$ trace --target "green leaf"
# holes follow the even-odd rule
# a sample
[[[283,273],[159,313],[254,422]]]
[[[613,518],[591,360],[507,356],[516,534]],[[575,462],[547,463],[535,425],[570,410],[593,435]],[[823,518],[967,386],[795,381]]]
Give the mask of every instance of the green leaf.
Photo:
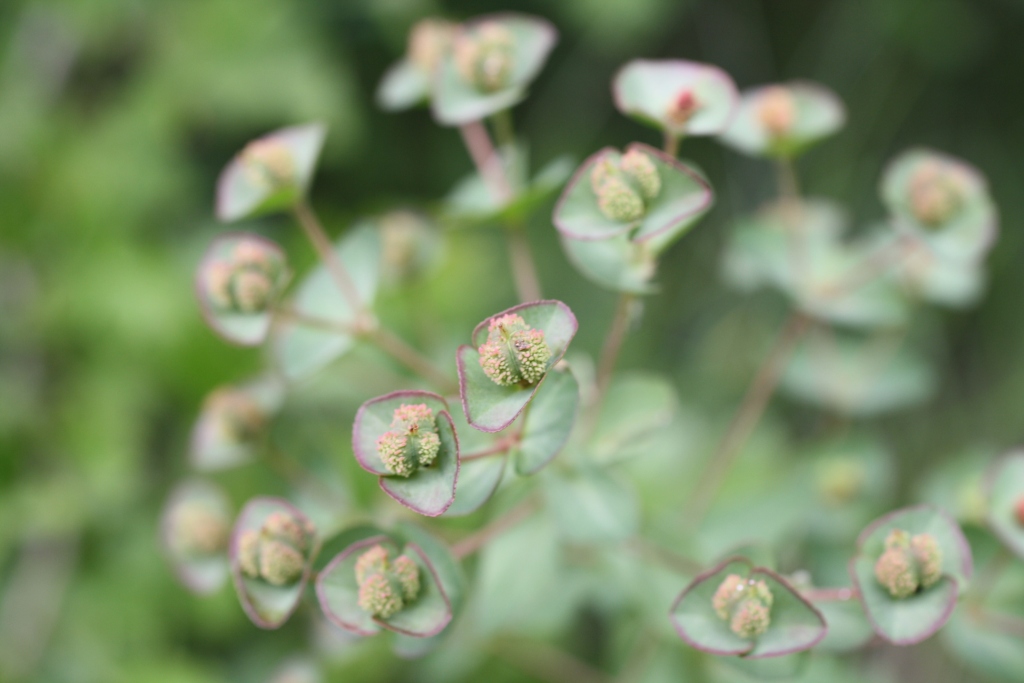
[[[379,485],[392,498],[406,507],[425,516],[435,517],[444,513],[454,502],[460,464],[459,459],[458,443],[450,415],[446,412],[442,412],[437,415],[437,425],[441,443],[441,447],[436,460],[431,466],[420,468],[408,478],[397,476],[381,476]]]
[[[632,241],[625,235],[597,241],[572,239],[560,234],[560,240],[569,260],[586,278],[607,289],[636,294],[652,294],[658,289],[649,282],[655,274],[657,266],[656,255],[647,243],[639,244]]]
[[[589,447],[589,452],[596,463],[608,464],[643,454],[651,441],[657,438],[659,431],[670,425],[678,410],[678,400],[672,383],[660,376],[640,372],[614,376],[602,404],[600,414]]]
[[[815,602],[814,604],[825,620],[828,630],[826,636],[817,646],[818,650],[837,653],[844,653],[859,649],[870,641],[874,633],[873,629],[866,617],[862,603],[857,599]]]
[[[425,404],[436,416],[443,412],[448,412],[448,405],[444,398],[431,392],[416,390],[403,390],[394,392],[366,401],[357,412],[354,422],[352,434],[353,453],[360,466],[367,471],[382,476],[392,475],[380,458],[377,449],[377,441],[385,433],[390,430],[395,411],[403,405]]]
[[[216,211],[218,219],[225,222],[230,222],[267,213],[288,209],[304,196],[309,187],[326,134],[326,126],[318,123],[280,129],[263,137],[260,141],[275,141],[288,150],[294,170],[295,181],[293,185],[277,189],[254,183],[247,172],[240,153],[224,169],[218,181]]]
[[[514,68],[505,87],[495,92],[483,92],[465,80],[456,68],[454,55],[449,53],[438,67],[431,104],[434,117],[442,125],[459,126],[479,120],[515,105],[526,96],[526,88],[543,66],[557,39],[557,30],[546,20],[518,13],[505,12],[478,17],[463,25],[463,30],[471,30],[486,22],[496,22],[512,34],[514,42]]]
[[[988,522],[992,529],[1004,544],[1020,558],[1024,558],[1024,488],[1024,452],[1016,451],[1007,455],[992,469],[987,482],[987,489],[989,501]]]
[[[541,383],[530,411],[525,415],[521,440],[513,455],[516,473],[523,476],[535,474],[555,458],[564,447],[575,424],[579,401],[579,386],[571,371],[553,369]]]
[[[351,335],[340,331],[319,329],[293,321],[281,321],[272,332],[271,341],[274,360],[285,377],[293,381],[307,378],[353,347],[356,339]],[[381,248],[380,237],[373,224],[363,223],[358,225],[336,243],[335,251],[348,271],[364,305],[370,307],[375,297],[380,277]],[[320,264],[300,283],[291,305],[296,312],[342,326],[351,325],[354,321],[354,313],[325,266]]]
[[[796,653],[812,648],[826,636],[827,628],[825,620],[815,607],[796,592],[785,579],[769,570],[757,567],[751,574],[751,578],[765,581],[772,593],[771,622],[767,630],[755,640],[755,645],[745,656],[753,659],[775,657]]]
[[[654,164],[661,179],[661,190],[655,198],[648,201],[644,217],[639,221],[630,223],[612,220],[599,211],[597,196],[592,187],[591,174],[595,165],[608,157],[618,162],[620,155],[614,148],[604,148],[584,161],[567,185],[555,209],[553,220],[557,229],[564,237],[575,240],[603,240],[630,233],[633,242],[642,243],[669,235],[674,240],[689,230],[711,207],[714,195],[707,182],[698,172],[657,149],[641,143],[632,143],[626,151],[638,150],[647,155]]]
[[[845,123],[845,107],[833,92],[817,84],[806,82],[795,81],[776,86],[766,86],[744,91],[736,114],[731,124],[720,137],[723,142],[744,154],[759,156],[790,157],[801,153],[814,144],[838,131]],[[759,114],[764,96],[776,87],[784,87],[793,99],[794,117],[789,132],[781,138],[773,138],[762,122]]]
[[[437,635],[444,629],[452,619],[452,608],[448,598],[441,586],[439,578],[432,564],[418,545],[411,543],[403,547],[403,553],[412,558],[420,569],[421,583],[420,593],[412,603],[387,619],[374,619],[390,630],[412,637],[427,638]]]
[[[640,518],[639,502],[634,491],[622,481],[603,470],[590,470],[570,477],[552,476],[545,482],[545,494],[550,511],[557,523],[561,535],[568,540],[581,543],[597,543],[622,540],[630,537],[638,530]]]
[[[841,413],[863,417],[895,410],[919,403],[930,397],[936,386],[935,376],[931,367],[904,344],[896,347],[890,339],[866,340],[832,334],[813,332],[808,334],[794,352],[781,383],[783,390],[794,397],[810,403],[824,406]]]
[[[986,619],[983,614],[976,614],[966,605],[955,611],[943,633],[943,643],[954,656],[976,672],[990,679],[1007,683],[1017,683],[1024,679],[1024,649],[1019,636],[1008,633],[1000,629],[998,623]]]
[[[268,516],[276,512],[283,513],[295,519],[302,525],[310,525],[308,518],[299,510],[283,499],[257,496],[247,503],[236,520],[229,549],[230,567],[236,591],[243,609],[254,624],[262,629],[275,629],[280,627],[291,615],[297,607],[310,576],[312,565],[308,560],[300,579],[289,585],[275,586],[259,578],[253,579],[242,573],[238,559],[240,537],[247,531],[259,531]],[[316,556],[318,541],[314,533],[306,536],[307,557]]]
[[[753,568],[748,561],[740,558],[732,558],[697,576],[682,592],[671,607],[670,618],[680,638],[693,647],[704,652],[719,655],[740,655],[750,652],[755,645],[752,641],[739,637],[731,631],[727,622],[721,619],[712,606],[713,596],[723,581],[731,574],[747,576]]]
[[[452,517],[468,515],[482,507],[493,496],[501,481],[507,464],[506,455],[500,454],[461,462],[458,481],[457,480],[455,500],[445,512],[443,516]]]
[[[430,77],[408,59],[404,58],[391,66],[385,73],[376,91],[376,100],[379,106],[386,111],[398,111],[410,108],[423,103],[429,98],[430,90]]]
[[[180,514],[185,510],[199,508],[223,522],[226,528],[230,523],[232,511],[227,495],[216,485],[205,480],[191,479],[178,484],[169,496],[161,516],[160,537],[164,552],[180,582],[192,592],[202,595],[213,593],[221,588],[229,575],[229,566],[226,548],[212,554],[197,554],[182,546],[178,525],[181,521]]]
[[[718,67],[684,60],[638,60],[629,61],[616,75],[613,84],[613,97],[619,111],[646,124],[678,136],[686,135],[695,136],[719,134],[730,122],[738,105],[739,93],[731,77]],[[680,96],[687,92],[693,95],[698,109],[682,124],[669,118],[668,113]]]
[[[397,527],[397,532],[406,542],[415,544],[419,547],[430,562],[436,574],[441,585],[451,604],[453,613],[457,613],[465,598],[467,587],[467,579],[460,563],[454,558],[449,547],[444,543],[418,526],[408,522],[400,522]]]
[[[496,432],[506,428],[520,414],[536,393],[540,383],[528,387],[498,385],[485,374],[479,363],[479,354],[475,348],[468,346],[458,348],[457,359],[460,382],[460,390],[465,415],[470,425],[484,432]],[[569,307],[559,301],[548,300],[521,304],[506,310],[480,323],[475,329],[472,336],[475,345],[479,346],[486,340],[488,324],[494,318],[508,314],[519,314],[531,328],[541,330],[552,355],[548,366],[549,370],[561,359],[577,329],[577,322]]]
[[[895,219],[894,228],[903,232],[937,257],[962,262],[977,262],[992,246],[997,236],[998,229],[996,209],[991,199],[983,174],[974,167],[961,160],[933,150],[919,148],[904,152],[891,162],[884,173],[881,185],[881,193],[883,200]],[[943,169],[955,176],[962,187],[962,204],[948,220],[937,226],[926,225],[919,221],[911,207],[910,190],[912,178],[924,166]]]
[[[260,243],[272,258],[286,264],[286,256],[279,245],[256,234],[236,232],[222,235],[216,238],[203,255],[195,276],[195,290],[203,318],[215,333],[228,342],[244,346],[256,346],[264,341],[271,327],[271,306],[262,312],[244,313],[224,310],[211,301],[207,281],[215,268],[230,262],[231,256],[240,243]],[[278,277],[275,286],[280,293],[290,276],[286,267]]]

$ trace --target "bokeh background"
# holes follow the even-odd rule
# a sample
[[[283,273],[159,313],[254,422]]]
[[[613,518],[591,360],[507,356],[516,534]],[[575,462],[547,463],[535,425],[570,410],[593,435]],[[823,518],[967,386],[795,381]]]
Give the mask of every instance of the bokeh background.
[[[1024,3],[1020,0],[446,0],[0,0],[0,681],[264,681],[268,665],[303,641],[302,626],[267,635],[248,624],[229,588],[210,599],[193,598],[178,585],[161,557],[155,534],[160,506],[171,485],[184,473],[188,432],[204,395],[217,384],[241,379],[261,366],[260,351],[231,349],[204,327],[191,292],[192,271],[205,245],[220,230],[212,216],[213,187],[220,168],[248,139],[283,125],[323,119],[331,129],[312,198],[335,235],[359,216],[401,206],[431,209],[472,166],[455,130],[438,128],[424,109],[392,116],[375,110],[372,93],[384,69],[403,52],[406,30],[415,20],[437,12],[457,19],[504,8],[539,14],[558,25],[562,40],[515,118],[536,166],[566,153],[580,159],[603,145],[658,138],[613,110],[608,84],[616,68],[632,57],[681,57],[720,64],[743,87],[795,76],[819,81],[838,92],[849,108],[848,128],[799,161],[804,190],[843,202],[858,225],[884,217],[875,185],[886,160],[905,147],[926,144],[966,158],[987,173],[1002,216],[1002,234],[991,258],[989,294],[972,310],[925,313],[919,323],[941,380],[935,396],[918,406],[869,421],[898,456],[892,482],[908,501],[930,472],[971,452],[993,452],[1014,445],[1020,436],[1024,374],[1020,219],[1024,208],[1024,90]],[[716,425],[724,423],[773,335],[786,306],[776,294],[740,295],[719,284],[720,256],[731,222],[775,192],[770,167],[703,140],[686,141],[685,154],[706,169],[718,192],[717,206],[704,222],[670,251],[659,273],[664,293],[649,300],[637,331],[625,347],[622,365],[666,372],[676,381],[684,406]],[[476,321],[513,302],[500,232],[482,230],[452,233],[444,264],[424,283],[422,300],[396,295],[385,301],[385,314],[406,330],[415,323],[439,336],[438,349],[458,343]],[[546,294],[568,302],[582,322],[575,348],[597,352],[616,300],[569,268],[544,208],[528,226]],[[928,644],[911,652],[879,654],[907,681],[981,681]],[[416,678],[415,669],[373,645],[332,665],[332,681],[380,681]],[[771,413],[797,432],[815,430],[821,413],[780,398]],[[289,246],[297,264],[311,264],[313,255],[285,219],[258,226]],[[347,422],[325,420],[319,455],[346,461]],[[568,639],[582,655],[600,663],[601,635],[584,622]],[[498,661],[479,680],[531,680],[514,666]],[[373,393],[356,386],[342,414]]]

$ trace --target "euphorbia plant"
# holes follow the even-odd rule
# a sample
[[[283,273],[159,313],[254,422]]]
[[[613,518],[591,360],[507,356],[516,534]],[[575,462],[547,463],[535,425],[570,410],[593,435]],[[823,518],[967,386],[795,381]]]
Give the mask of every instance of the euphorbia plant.
[[[230,343],[264,347],[269,367],[259,377],[212,391],[195,425],[190,461],[197,470],[219,472],[263,459],[296,500],[256,496],[243,507],[228,543],[229,500],[212,481],[188,481],[170,497],[163,524],[168,555],[185,584],[202,593],[217,589],[229,569],[243,607],[257,627],[278,628],[312,593],[325,620],[360,638],[391,631],[395,653],[412,658],[439,648],[478,649],[488,632],[486,611],[503,571],[546,568],[533,583],[560,587],[540,608],[556,613],[561,600],[582,599],[601,586],[604,607],[643,615],[645,633],[664,646],[686,644],[754,675],[801,664],[809,651],[843,652],[867,646],[873,632],[896,645],[918,642],[944,625],[961,596],[971,596],[972,552],[956,521],[933,507],[906,508],[867,523],[883,510],[893,468],[883,440],[866,429],[813,442],[780,495],[805,501],[794,520],[740,504],[730,526],[719,509],[739,477],[776,476],[775,465],[739,460],[776,388],[831,413],[839,423],[904,407],[927,396],[937,381],[904,331],[918,303],[965,306],[980,296],[985,256],[995,241],[996,213],[980,171],[946,155],[917,149],[899,157],[884,174],[881,188],[888,221],[850,237],[844,211],[831,201],[801,195],[796,160],[842,128],[846,114],[839,98],[822,85],[799,81],[761,86],[742,93],[718,67],[681,60],[635,60],[614,75],[612,97],[621,112],[661,131],[661,148],[640,141],[591,153],[569,179],[562,162],[531,176],[522,142],[514,133],[511,108],[523,100],[556,43],[557,31],[543,18],[498,13],[461,23],[427,18],[411,29],[407,53],[383,78],[377,100],[390,111],[425,104],[440,125],[458,127],[475,168],[432,219],[464,226],[502,224],[519,299],[470,328],[446,331],[460,346],[404,340],[376,303],[382,285],[408,295],[442,238],[428,220],[407,212],[362,220],[333,242],[307,198],[326,130],[317,124],[285,128],[249,143],[225,168],[218,186],[216,214],[226,222],[290,212],[320,259],[310,272],[293,275],[283,243],[254,233],[229,233],[215,239],[198,267],[195,290],[208,325]],[[678,156],[686,137],[711,135],[739,152],[772,160],[779,175],[778,197],[736,223],[723,258],[725,281],[739,290],[778,289],[793,309],[729,425],[698,470],[678,487],[671,459],[643,468],[649,450],[676,454],[685,439],[675,387],[665,376],[616,372],[617,358],[646,296],[655,295],[661,259],[712,209],[716,179]],[[304,492],[316,480],[283,446],[275,425],[305,388],[321,382],[360,393],[359,367],[340,378],[330,375],[335,360],[368,347],[396,362],[385,386],[361,394],[352,425],[332,419],[331,430],[344,436],[359,467],[377,477],[380,488],[354,502],[320,491],[315,503]],[[545,297],[523,226],[561,186],[550,220],[568,259],[587,279],[619,295],[619,305],[596,362],[572,343],[580,322],[565,302]],[[1024,546],[1024,487],[1019,455],[1009,457],[989,480],[990,525],[1016,553]],[[674,486],[671,509],[646,509],[635,487]],[[466,592],[479,583],[484,593],[464,611]],[[753,546],[751,528],[779,523]],[[820,570],[849,562],[849,578]],[[370,477],[351,469],[354,487]],[[476,513],[461,525],[447,520]],[[759,497],[747,488],[741,502]]]

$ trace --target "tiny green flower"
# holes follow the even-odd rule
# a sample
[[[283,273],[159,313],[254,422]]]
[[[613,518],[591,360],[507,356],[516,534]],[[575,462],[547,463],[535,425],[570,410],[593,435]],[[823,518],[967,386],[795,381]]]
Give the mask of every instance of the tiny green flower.
[[[191,501],[183,504],[174,511],[171,518],[171,542],[185,554],[197,556],[210,556],[225,549],[229,533],[228,520],[220,513],[206,504],[196,501]]]
[[[632,149],[622,156],[620,164],[621,170],[637,184],[645,200],[655,199],[661,191],[661,179],[656,167],[648,155],[636,149]]]
[[[960,209],[964,201],[964,181],[958,169],[937,160],[932,159],[922,163],[911,175],[908,181],[907,194],[911,211],[918,220],[925,225],[934,228],[946,222]]]
[[[407,602],[414,600],[419,594],[420,589],[419,568],[412,559],[402,554],[395,560],[393,568],[394,573],[402,589],[403,600]]]
[[[431,74],[442,58],[451,48],[456,32],[456,26],[450,22],[434,18],[426,18],[414,25],[409,34],[407,56],[411,63],[427,74]]]
[[[360,608],[376,617],[387,619],[400,611],[404,606],[401,594],[383,573],[371,574],[359,587],[358,596],[358,604]]]
[[[310,525],[304,525],[291,515],[285,512],[274,512],[265,519],[259,530],[247,530],[239,536],[237,547],[237,558],[239,567],[244,575],[254,579],[261,579],[275,586],[280,586],[292,583],[300,578],[305,568],[308,545],[308,538],[314,531]]]
[[[389,553],[383,545],[375,545],[357,558],[355,570],[357,582],[359,586],[358,601],[360,608],[374,616],[385,619],[391,617],[417,598],[420,591],[419,568],[413,560],[405,555],[398,556],[393,562],[389,562]]]
[[[478,348],[480,356],[479,362],[482,369],[492,381],[503,386],[523,385],[527,386],[535,384],[543,378],[552,354],[544,339],[544,332],[531,328],[518,314],[508,314],[492,319],[489,324],[487,341]]]
[[[283,541],[272,539],[262,539],[260,546],[260,560],[259,564],[260,576],[269,583],[276,586],[292,583],[301,576],[305,563],[305,559],[301,552],[291,545]]]
[[[764,633],[770,624],[770,609],[773,603],[774,597],[764,580],[745,579],[735,574],[730,574],[719,586],[712,598],[712,606],[719,618],[729,623],[731,631],[742,638],[754,638]]]
[[[296,166],[291,150],[281,141],[271,136],[251,141],[241,152],[240,158],[245,176],[251,184],[265,191],[276,191],[294,185],[296,181]]]
[[[598,198],[598,207],[605,216],[612,220],[623,222],[631,222],[640,220],[644,215],[645,209],[643,200],[638,192],[628,183],[620,177],[612,176],[603,181],[597,194]]]
[[[231,387],[223,387],[212,392],[205,402],[204,410],[209,411],[218,424],[220,431],[227,440],[239,444],[249,444],[255,441],[263,431],[268,419],[265,411],[245,392]]]
[[[493,92],[505,87],[514,69],[515,63],[515,37],[510,31],[499,23],[494,21],[487,21],[475,27],[463,30],[455,39],[454,52],[455,63],[459,73],[466,82],[485,92]]]
[[[598,208],[609,219],[622,222],[632,222],[640,220],[646,212],[646,201],[652,200],[660,193],[662,181],[657,169],[650,157],[640,150],[634,149],[627,152],[616,160],[610,154],[597,161],[592,168],[590,175],[591,186],[597,198]]]
[[[930,534],[920,534],[912,536],[903,530],[894,529],[885,540],[885,550],[876,562],[875,569],[876,580],[896,599],[904,599],[935,584],[942,576],[942,552],[935,539]]]
[[[783,86],[771,86],[762,93],[757,108],[757,117],[772,138],[784,138],[791,130],[795,122],[797,112],[796,103],[790,91]]]
[[[280,254],[270,246],[252,238],[243,238],[235,247],[226,259],[207,263],[202,281],[204,285],[207,297],[214,307],[226,312],[245,314],[253,314],[265,312],[285,286],[285,265]]]
[[[404,477],[410,477],[418,468],[432,465],[436,459],[441,445],[435,418],[431,409],[425,404],[408,405],[404,404],[394,411],[390,430],[379,437],[377,443],[378,454],[390,473]]]

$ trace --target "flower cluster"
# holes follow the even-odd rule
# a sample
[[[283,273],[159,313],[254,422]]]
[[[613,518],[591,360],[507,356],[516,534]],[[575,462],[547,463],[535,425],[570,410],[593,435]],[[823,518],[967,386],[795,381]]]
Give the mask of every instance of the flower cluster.
[[[220,432],[227,441],[236,444],[252,444],[262,434],[267,422],[268,416],[261,406],[246,392],[232,387],[223,387],[212,392],[206,400],[205,410],[214,416]]]
[[[296,180],[296,164],[291,150],[281,141],[271,136],[251,141],[241,152],[240,159],[245,177],[254,187],[270,192],[293,186]]]
[[[757,116],[760,122],[771,137],[776,139],[785,137],[791,131],[797,116],[797,109],[795,99],[788,89],[783,86],[772,86],[765,89],[757,106]]]
[[[463,79],[481,91],[490,92],[499,90],[507,85],[515,65],[515,36],[510,30],[496,21],[486,21],[474,27],[464,29],[457,37],[454,43],[454,56],[456,68]]]
[[[745,579],[735,574],[730,574],[719,586],[712,598],[712,606],[719,618],[729,623],[731,631],[738,636],[745,638],[754,638],[764,633],[770,624],[770,612],[774,597],[764,580]]]
[[[303,523],[288,513],[279,511],[269,514],[259,530],[247,530],[238,537],[237,546],[238,563],[243,574],[250,578],[263,580],[275,586],[290,584],[298,580],[305,569],[306,555],[310,549],[308,540],[314,532],[311,523]]]
[[[433,412],[426,404],[409,405],[403,404],[394,411],[390,430],[384,433],[377,441],[377,451],[389,472],[402,477],[408,477],[421,467],[430,466],[436,460],[441,445]]]
[[[912,535],[896,528],[885,538],[885,550],[875,564],[875,577],[894,599],[904,599],[935,584],[942,577],[942,553],[935,538],[929,534]]]
[[[394,615],[417,598],[420,592],[420,584],[419,569],[414,560],[403,554],[390,561],[388,550],[381,545],[375,545],[358,558],[355,567],[356,580],[359,586],[358,597],[358,606],[375,617],[386,619]]]
[[[277,297],[283,288],[285,280],[285,266],[282,256],[269,244],[255,238],[245,238],[237,243],[225,259],[209,262],[203,280],[208,300],[218,309],[227,312],[250,315],[264,312]]]
[[[176,549],[184,555],[194,557],[205,557],[215,555],[226,549],[229,532],[229,521],[221,511],[202,501],[195,500],[184,502],[174,510],[170,518],[170,541]]]
[[[546,342],[542,331],[531,328],[520,315],[510,313],[493,319],[489,322],[487,341],[478,348],[480,356],[479,362],[482,369],[491,380],[502,386],[523,385],[533,385],[540,381],[546,372],[552,353]]]
[[[598,208],[608,218],[616,221],[631,222],[640,220],[646,214],[647,203],[657,197],[661,191],[662,182],[658,170],[649,156],[643,152],[634,149],[627,152],[616,160],[610,156],[606,156],[595,164],[590,175],[591,185],[598,201]]]
[[[440,19],[428,18],[418,22],[411,30],[408,39],[407,55],[410,62],[424,73],[432,74],[437,66],[445,55],[451,49],[457,29],[456,24]]]
[[[691,88],[687,87],[681,90],[670,102],[665,112],[665,118],[668,123],[677,128],[684,128],[686,124],[690,119],[701,107],[701,102],[699,101]]]
[[[929,228],[937,228],[953,217],[964,203],[967,183],[960,168],[950,163],[945,163],[933,157],[921,164],[909,177],[906,190],[909,207],[915,218]]]

